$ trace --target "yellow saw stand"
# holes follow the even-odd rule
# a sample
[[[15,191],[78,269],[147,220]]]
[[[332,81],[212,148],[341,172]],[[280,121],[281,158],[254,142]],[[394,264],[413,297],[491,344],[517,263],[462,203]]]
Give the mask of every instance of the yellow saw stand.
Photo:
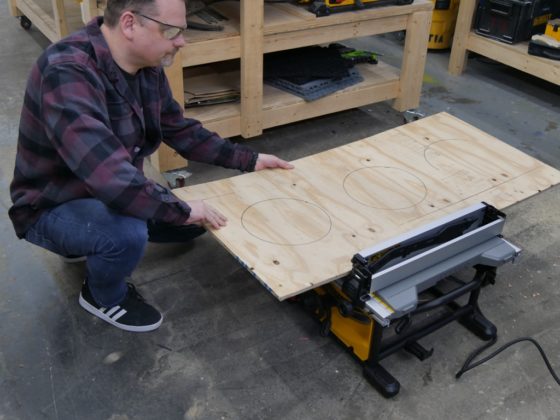
[[[353,269],[347,277],[305,293],[297,299],[310,312],[321,321],[323,335],[333,334],[362,362],[364,377],[385,397],[395,396],[400,391],[400,383],[378,363],[384,358],[402,348],[423,360],[432,355],[433,350],[428,350],[418,343],[419,339],[456,320],[485,341],[496,337],[497,329],[482,313],[477,303],[482,285],[494,283],[497,267],[514,259],[521,250],[501,237],[505,215],[489,205],[482,203],[455,213],[429,225],[357,254],[352,258]],[[475,267],[475,276],[467,282],[460,281],[451,275],[467,267]]]

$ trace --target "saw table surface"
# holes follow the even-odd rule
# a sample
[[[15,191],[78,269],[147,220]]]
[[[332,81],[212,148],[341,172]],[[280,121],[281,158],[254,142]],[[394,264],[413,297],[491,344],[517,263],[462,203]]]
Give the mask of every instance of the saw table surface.
[[[228,226],[211,232],[256,278],[280,300],[296,295],[346,275],[351,269],[351,258],[355,253],[473,204],[483,201],[501,209],[546,189],[560,182],[560,172],[445,112],[334,149],[293,161],[294,170],[266,170],[173,190],[184,201],[203,199],[228,217]]]

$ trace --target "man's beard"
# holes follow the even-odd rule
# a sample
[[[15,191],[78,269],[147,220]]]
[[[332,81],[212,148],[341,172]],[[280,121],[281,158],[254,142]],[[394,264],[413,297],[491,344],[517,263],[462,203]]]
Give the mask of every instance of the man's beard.
[[[175,55],[176,54],[166,54],[161,60],[161,65],[164,67],[170,67],[173,63]]]
[[[161,65],[164,67],[170,67],[173,63],[174,59],[176,55],[179,50],[180,49],[176,48],[173,53],[167,54],[163,57],[161,61]]]

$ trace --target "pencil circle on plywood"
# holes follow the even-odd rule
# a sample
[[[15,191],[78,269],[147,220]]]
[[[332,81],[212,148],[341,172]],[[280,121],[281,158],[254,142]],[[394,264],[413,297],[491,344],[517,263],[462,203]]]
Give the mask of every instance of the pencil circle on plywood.
[[[427,192],[426,186],[420,178],[408,171],[396,167],[376,166],[371,166],[358,169],[351,172],[346,176],[343,182],[343,187],[348,196],[354,200],[366,206],[373,208],[387,210],[400,210],[412,207],[420,203],[426,198]]]
[[[328,212],[316,204],[300,199],[284,197],[280,198],[273,198],[257,202],[246,208],[241,215],[241,224],[248,233],[262,241],[278,245],[289,246],[304,245],[319,241],[328,235],[332,227],[332,221]]]
[[[480,164],[480,157],[476,152],[480,153],[479,148],[473,148],[473,142],[463,139],[455,138],[449,139],[441,139],[437,140],[425,147],[424,152],[424,157],[427,163],[435,169],[456,172],[459,168],[464,169],[470,169]]]

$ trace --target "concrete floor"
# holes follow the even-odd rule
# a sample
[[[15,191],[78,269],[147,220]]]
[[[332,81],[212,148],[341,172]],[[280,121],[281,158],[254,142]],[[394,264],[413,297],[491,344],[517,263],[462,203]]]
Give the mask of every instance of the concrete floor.
[[[63,264],[55,255],[16,239],[6,212],[10,204],[8,188],[12,173],[19,114],[26,77],[33,62],[48,42],[35,28],[25,32],[8,12],[6,2],[0,2],[0,147],[0,201],[5,211],[0,216],[0,420],[28,419],[408,419],[560,419],[560,391],[535,348],[527,343],[518,344],[456,381],[454,375],[470,352],[481,345],[481,341],[454,323],[421,340],[423,346],[436,348],[433,356],[422,363],[406,352],[398,352],[381,363],[401,382],[401,392],[392,400],[383,399],[362,377],[360,365],[332,338],[320,336],[318,325],[296,305],[275,301],[209,234],[189,246],[163,245],[151,246],[133,279],[147,298],[164,312],[165,321],[158,331],[146,334],[125,333],[91,317],[77,303],[84,266]],[[420,110],[428,115],[445,110],[560,170],[560,88],[483,59],[472,58],[465,74],[456,78],[447,73],[448,52],[429,54]],[[554,367],[560,371],[560,187],[555,187],[507,209],[506,237],[524,249],[517,263],[500,268],[497,285],[483,289],[481,308],[499,329],[499,344],[521,336],[531,336],[540,342]],[[270,130],[250,144],[260,151],[275,153],[287,159],[295,159],[401,125],[402,115],[383,103]],[[381,52],[385,61],[399,63],[400,46],[394,35],[354,41],[359,46]],[[192,164],[190,184],[232,175],[228,170]]]

